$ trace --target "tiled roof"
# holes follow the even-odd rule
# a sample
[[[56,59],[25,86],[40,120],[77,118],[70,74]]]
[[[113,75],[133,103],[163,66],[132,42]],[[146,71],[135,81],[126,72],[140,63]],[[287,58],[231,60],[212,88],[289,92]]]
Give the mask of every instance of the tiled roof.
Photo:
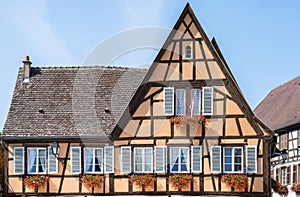
[[[23,83],[23,68],[20,68],[8,116],[4,127],[2,136],[6,137],[15,136],[58,136],[97,135],[110,134],[142,80],[147,70],[145,69],[117,67],[113,67],[93,66],[94,67],[53,67],[31,68],[31,77],[29,83]]]
[[[276,88],[269,93],[266,97],[257,107],[254,111],[257,116],[266,124],[273,130],[277,130],[294,125],[300,123],[300,76]]]

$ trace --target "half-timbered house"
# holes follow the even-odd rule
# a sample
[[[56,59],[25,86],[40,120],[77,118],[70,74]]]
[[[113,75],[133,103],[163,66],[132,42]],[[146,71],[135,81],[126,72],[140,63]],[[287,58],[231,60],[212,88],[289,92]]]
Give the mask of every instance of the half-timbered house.
[[[210,41],[188,3],[149,69],[95,66],[91,67],[32,67],[28,57],[23,61],[24,67],[20,69],[9,113],[3,131],[3,142],[7,152],[5,190],[7,195],[46,195],[112,195],[119,196],[123,195],[164,196],[178,195],[193,196],[229,196],[270,196],[270,154],[273,132],[256,118],[243,96],[215,40]],[[35,175],[46,176],[44,187],[38,187],[27,180]],[[84,180],[89,175],[100,175],[101,186],[85,184]],[[133,179],[133,175],[150,175],[149,185],[143,186]],[[237,177],[242,187],[231,187],[229,180]],[[177,183],[183,187],[176,187],[175,175],[179,176]]]
[[[300,183],[300,110],[300,77],[296,77],[288,82],[272,90],[257,107],[254,111],[256,115],[270,127],[278,135],[277,148],[274,157],[271,161],[271,175],[273,179],[285,185],[291,185],[294,183]]]

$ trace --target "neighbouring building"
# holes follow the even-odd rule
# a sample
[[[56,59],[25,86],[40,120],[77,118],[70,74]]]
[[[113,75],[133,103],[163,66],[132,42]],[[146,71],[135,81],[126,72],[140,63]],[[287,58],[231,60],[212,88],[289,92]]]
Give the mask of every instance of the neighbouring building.
[[[257,116],[276,133],[278,134],[277,148],[277,152],[275,152],[275,157],[271,161],[272,168],[271,169],[271,174],[274,179],[285,185],[292,185],[293,183],[300,182],[300,98],[300,77],[296,77],[290,81],[272,90],[257,107],[254,111]],[[284,159],[282,153],[285,153],[287,157]]]
[[[243,96],[215,40],[210,41],[201,26],[190,6],[187,4],[162,48],[149,69],[98,66],[90,67],[32,67],[28,56],[23,62],[24,66],[20,68],[9,112],[3,131],[3,144],[7,152],[4,190],[6,195],[73,195],[77,196],[98,195],[111,195],[170,196],[174,195],[195,196],[270,196],[270,157],[274,133],[259,120],[255,116]],[[134,175],[151,175],[149,186],[141,188],[141,183],[132,181]],[[92,183],[88,185],[83,181],[90,175],[99,175],[102,181],[100,187]],[[241,177],[239,189],[227,185],[224,179],[229,180],[237,176]],[[41,177],[46,176],[44,187],[39,187],[29,179],[37,175]],[[182,177],[175,180],[176,175]]]

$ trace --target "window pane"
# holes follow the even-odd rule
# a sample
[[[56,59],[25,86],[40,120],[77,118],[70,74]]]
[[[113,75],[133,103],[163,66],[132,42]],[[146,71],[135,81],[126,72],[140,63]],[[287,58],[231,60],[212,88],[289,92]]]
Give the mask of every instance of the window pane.
[[[185,57],[187,58],[191,58],[191,47],[190,46],[186,46],[185,51]]]
[[[91,149],[86,148],[85,151],[85,171],[88,172],[93,172],[93,150]]]
[[[190,106],[191,114],[194,115],[200,115],[200,102],[201,94],[200,96],[201,91],[198,89],[192,89],[191,94],[191,101]]]
[[[171,155],[171,171],[173,172],[177,172],[179,171],[178,166],[178,161],[179,163],[178,159],[179,153],[179,148],[175,147],[171,147],[170,149]]]
[[[232,148],[225,148],[224,151],[224,171],[227,172],[232,172]]]
[[[36,167],[37,169],[37,149],[28,149],[28,172],[31,173],[35,173],[37,172]]]
[[[102,172],[102,149],[95,149],[95,172]]]
[[[46,171],[46,149],[38,149],[38,173],[45,173]]]
[[[179,115],[184,115],[185,113],[185,90],[183,89],[177,89],[176,92],[176,114]]]

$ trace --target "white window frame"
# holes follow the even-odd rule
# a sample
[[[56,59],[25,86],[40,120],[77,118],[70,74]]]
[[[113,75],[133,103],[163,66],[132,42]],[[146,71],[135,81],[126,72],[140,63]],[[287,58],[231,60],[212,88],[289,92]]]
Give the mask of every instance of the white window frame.
[[[24,174],[24,172],[25,164],[24,166],[25,162],[24,164],[25,159],[24,156],[25,158],[24,151],[24,147],[14,147],[14,174]],[[22,172],[16,172],[16,156],[15,154],[17,149],[23,150],[22,151],[22,162],[21,160],[22,164],[21,162],[22,168]]]
[[[176,89],[176,115],[182,116],[180,115],[186,115],[186,90],[184,89]],[[183,109],[183,113],[178,113],[177,107],[179,106],[178,103],[178,97],[179,93],[177,92],[182,91],[183,93],[183,106],[182,104]],[[181,97],[180,99],[182,99]]]
[[[152,173],[153,171],[153,148],[151,147],[135,147],[134,150],[134,173]],[[137,156],[136,154],[138,150],[141,150],[142,152],[142,162],[140,163],[142,166],[142,170],[140,171],[139,172],[136,168],[136,156]],[[150,150],[151,154],[150,158],[151,162],[150,161],[151,167],[149,171],[145,170],[146,162],[145,164],[146,155],[145,157],[145,152],[146,150]]]
[[[185,47],[185,58],[187,59],[191,59],[192,57],[192,47],[188,45],[188,46]],[[189,53],[188,51],[189,49]]]
[[[243,160],[244,156],[243,155],[243,147],[224,147],[223,150],[223,172],[226,173],[243,173]],[[231,155],[231,166],[232,164],[231,169],[233,170],[229,171],[226,171],[225,166],[225,149],[230,149],[232,150]],[[241,151],[241,163],[238,164],[241,165],[241,169],[240,171],[236,171],[234,170],[235,164],[236,164],[234,160],[235,158],[235,151],[236,149],[240,149]]]
[[[52,147],[50,146],[46,149],[48,149],[48,174],[54,174],[58,173],[58,159],[53,155],[52,151]],[[50,171],[50,161],[51,159],[55,159],[55,171]],[[53,158],[50,158],[51,157]]]
[[[81,172],[81,167],[82,169],[81,162],[81,147],[73,146],[75,147],[71,147],[70,163],[70,173],[73,174],[80,174]],[[75,171],[74,173],[73,164],[73,153],[72,155],[73,150],[77,150],[75,149],[79,150],[79,159],[78,157],[79,161],[79,171]]]
[[[104,146],[104,151],[103,156],[104,154],[104,161],[103,159],[104,163],[104,173],[114,173],[114,146],[106,146],[105,148]],[[106,152],[106,150],[107,150],[111,149],[112,153],[111,157],[112,161],[108,161],[111,162],[112,166],[111,165],[112,169],[111,171],[107,170],[107,162],[108,164],[107,160],[107,156],[108,156]]]
[[[167,115],[172,115],[170,116],[174,115],[174,88],[172,87],[164,87],[164,106],[163,104],[164,110],[164,114]],[[172,94],[171,101],[172,99],[171,103],[172,102],[171,106],[172,104],[171,108],[172,106],[171,111],[172,109],[171,113],[167,113],[166,110],[166,90],[172,90]]]
[[[210,158],[211,168],[211,173],[221,173],[221,146],[211,146]],[[213,149],[218,149],[218,153],[219,159],[218,157],[219,162],[218,166],[219,170],[214,170],[213,167],[214,165],[215,167],[216,163],[214,160],[215,155],[213,155]]]
[[[202,146],[192,146],[191,149],[191,171],[195,173],[202,173],[202,163],[203,153]],[[200,169],[198,170],[194,170],[194,149],[197,149],[195,148],[200,149],[200,159],[199,164],[200,162],[199,166],[200,164]]]
[[[155,173],[166,173],[167,169],[167,146],[155,146],[154,150],[155,154],[154,153],[155,159]],[[163,162],[162,161],[164,168],[163,166],[163,170],[157,170],[157,162],[158,160],[162,160]],[[163,158],[158,158],[157,155],[157,150],[158,148],[162,148],[163,150]]]
[[[173,173],[189,173],[190,171],[190,158],[189,147],[170,147],[170,172]],[[182,171],[181,166],[181,153],[182,149],[186,149],[187,151],[187,160],[186,165],[187,171]],[[175,164],[172,159],[172,151],[177,148],[179,149],[177,157],[178,159],[178,171],[173,171],[172,168],[174,165]]]
[[[214,88],[212,87],[203,87],[202,90],[202,114],[205,115],[209,116],[213,115],[214,107],[213,108],[214,104],[213,102],[214,98]],[[211,96],[210,100],[211,104],[210,108],[211,106],[211,111],[209,112],[204,112],[206,111],[205,106],[205,100],[206,102],[205,95],[206,97],[205,93],[205,90],[211,90]]]
[[[103,174],[104,170],[103,169],[103,148],[97,147],[85,147],[84,150],[84,172],[88,174]],[[92,171],[87,171],[86,166],[87,165],[86,161],[87,163],[86,152],[88,150],[92,151]],[[96,150],[100,150],[101,152],[101,158],[100,156],[101,162],[99,166],[100,166],[100,171],[95,171],[96,165],[96,159],[95,154],[96,156]]]
[[[43,147],[29,147],[31,148],[27,148],[27,170],[28,174],[46,174],[47,172],[47,149]],[[29,160],[30,155],[30,153],[29,155],[30,150],[36,150],[36,171],[34,172],[30,172],[30,168],[29,170],[30,164],[30,158]],[[39,167],[39,152],[40,150],[44,150],[45,152],[45,168],[44,172],[40,172],[38,171]]]
[[[192,117],[194,115],[200,115],[201,113],[201,96],[202,94],[201,89],[191,89],[190,109]],[[194,97],[195,93],[193,93],[198,91],[199,93],[199,97],[197,103],[198,101],[199,107],[199,113],[194,113],[194,104],[197,98],[198,97]]]
[[[120,172],[123,174],[126,174],[131,173],[132,168],[131,165],[132,161],[131,160],[132,153],[131,155],[131,146],[122,146],[121,149],[121,155],[120,155],[121,157],[120,162],[121,160],[121,165],[120,163],[121,168]],[[128,165],[129,169],[128,171],[124,171],[123,164],[123,153],[124,149],[130,150],[129,151],[129,155],[130,153],[129,157],[129,161],[127,165]]]
[[[287,183],[287,167],[283,167],[285,168],[281,168],[281,183],[284,185],[288,184]]]
[[[255,146],[247,146],[246,149],[246,173],[257,173],[257,147]],[[253,170],[249,170],[248,165],[249,161],[248,154],[248,149],[250,148],[254,148],[255,156],[254,160],[255,162],[255,169]]]

